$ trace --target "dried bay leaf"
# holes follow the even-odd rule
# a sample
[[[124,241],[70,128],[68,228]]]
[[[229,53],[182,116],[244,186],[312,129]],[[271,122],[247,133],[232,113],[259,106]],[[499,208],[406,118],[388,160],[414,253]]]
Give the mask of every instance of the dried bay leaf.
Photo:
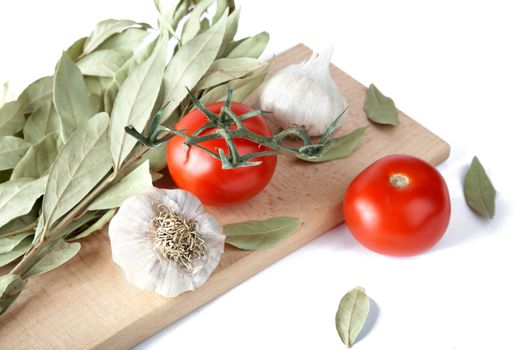
[[[228,88],[233,89],[232,100],[237,102],[241,102],[261,85],[264,81],[266,77],[266,72],[258,75],[245,77],[240,79],[235,79],[231,81],[226,85],[221,85],[214,88],[205,93],[200,100],[203,104],[205,104],[216,101],[224,101],[227,95]]]
[[[105,212],[101,217],[90,226],[86,229],[82,231],[77,234],[67,237],[67,241],[71,241],[76,240],[87,237],[93,233],[98,231],[102,229],[111,219],[115,214],[116,213],[116,209],[110,209]]]
[[[106,49],[102,50],[98,50],[91,53],[80,60],[79,60],[77,64],[83,75],[93,76],[108,77],[113,78],[122,65],[133,55],[133,51],[118,49]]]
[[[19,275],[11,274],[6,274],[1,276],[0,277],[0,315],[4,313],[16,298],[26,286],[25,281]]]
[[[114,49],[128,51],[135,51],[150,34],[145,27],[131,27],[118,34],[112,36],[101,44],[97,49],[98,50]]]
[[[39,211],[40,207],[37,202],[33,207],[31,211],[27,214],[17,217],[1,227],[0,228],[0,237],[6,237],[17,233],[29,231],[33,231],[36,225],[37,216]]]
[[[4,104],[0,109],[0,136],[11,136],[23,129],[25,121],[23,110],[23,104],[19,101],[11,101]]]
[[[180,21],[188,12],[191,3],[187,1],[181,1],[177,2],[171,1],[154,0],[155,5],[159,15],[158,20],[159,28],[162,30],[167,30],[173,34],[175,29]]]
[[[254,58],[244,57],[238,58],[221,58],[214,61],[208,71],[195,87],[194,90],[197,91],[212,87],[236,79],[240,78],[256,70],[266,67],[268,63]]]
[[[26,253],[32,245],[33,239],[29,234],[18,244],[11,250],[7,252],[0,254],[0,268],[14,261]]]
[[[337,331],[343,343],[348,347],[352,346],[362,329],[366,321],[369,310],[369,300],[363,287],[356,287],[342,297],[335,318]]]
[[[80,243],[77,242],[73,243],[68,243],[61,239],[58,242],[54,243],[52,249],[23,276],[27,278],[45,273],[54,269],[67,262],[77,254],[81,247]]]
[[[22,105],[22,109],[24,114],[30,114],[36,111],[41,105],[46,103],[52,100],[53,88],[53,76],[47,76],[39,79],[29,85],[19,96],[18,100]]]
[[[387,97],[380,92],[374,84],[371,84],[368,89],[366,98],[365,103],[365,111],[369,119],[374,122],[380,124],[384,124],[396,126],[400,123],[397,116],[398,112],[393,100],[391,98]]]
[[[225,47],[233,40],[238,28],[238,24],[240,17],[240,7],[236,7],[230,14],[227,19],[226,27],[223,39],[221,46],[220,52],[224,51]]]
[[[29,142],[34,144],[39,142],[47,135],[60,129],[60,118],[51,101],[48,101],[41,105],[30,115],[25,124],[23,129],[24,139]]]
[[[84,198],[111,169],[111,162],[108,151],[108,137],[109,117],[106,112],[102,112],[87,120],[81,127],[77,128],[59,152],[56,160],[51,168],[42,207],[45,223],[47,227],[51,226],[55,221],[65,214]]]
[[[48,171],[55,160],[57,156],[58,152],[62,145],[58,132],[54,132],[49,134],[38,143],[30,147],[14,168],[11,177],[12,179],[17,178],[38,178],[48,173]]]
[[[269,41],[269,34],[266,32],[262,32],[254,36],[243,39],[236,42],[233,42],[226,47],[224,54],[226,57],[233,58],[245,57],[258,58],[264,51]]]
[[[122,32],[129,27],[137,24],[136,22],[131,20],[126,20],[108,19],[98,23],[93,31],[86,41],[84,45],[84,54],[87,54],[93,51],[98,47],[105,41],[114,35]]]
[[[0,136],[0,170],[13,169],[19,161],[24,155],[31,146],[31,144],[20,138],[13,136]]]
[[[120,206],[124,200],[130,196],[146,191],[152,187],[152,179],[149,170],[149,162],[147,160],[127,175],[120,181],[103,193],[97,197],[97,199],[89,206],[88,210],[98,210],[115,208]]]
[[[223,16],[225,12],[229,9],[230,12],[234,10],[235,9],[235,5],[233,1],[229,0],[217,0],[216,3],[216,8],[215,13],[212,19],[212,23],[216,23]]]
[[[133,70],[138,66],[144,62],[151,56],[155,49],[157,45],[159,37],[138,51],[124,63],[121,67],[116,73],[114,77],[109,84],[105,87],[104,98],[104,108],[106,112],[111,113],[115,99],[118,92],[121,86],[124,81]]]
[[[365,133],[367,127],[361,127],[354,130],[348,134],[338,138],[331,140],[325,147],[321,153],[319,157],[311,157],[301,154],[295,156],[300,159],[311,162],[324,162],[336,160],[345,158],[351,155],[357,147]]]
[[[170,116],[180,103],[187,95],[187,89],[191,90],[206,73],[217,56],[224,36],[227,17],[226,19],[226,13],[222,18],[207,31],[196,36],[179,49],[166,68],[164,80],[166,94],[165,103],[169,102],[163,113],[164,120]]]
[[[60,131],[63,141],[67,140],[72,133],[76,130],[78,126],[95,114],[95,109],[89,98],[87,88],[80,70],[67,54],[63,53],[56,70],[53,83],[53,99],[54,105],[60,117]]]
[[[150,170],[156,172],[163,170],[166,166],[166,157],[167,143],[163,143],[157,147],[149,149],[144,155],[142,159],[146,159],[149,160],[150,166]]]
[[[28,232],[23,232],[8,236],[0,238],[0,255],[11,251],[17,246],[27,237],[31,236],[34,233],[31,231],[26,231]]]
[[[167,34],[160,37],[154,52],[148,59],[133,70],[123,83],[117,94],[113,108],[109,134],[110,150],[115,170],[119,168],[130,153],[135,145],[137,140],[125,132],[125,126],[132,125],[141,133],[148,121],[159,92],[166,62],[167,40]]]
[[[484,217],[493,218],[495,214],[495,201],[496,191],[489,178],[484,168],[477,157],[474,157],[464,179],[464,194],[468,205],[473,211]]]
[[[66,48],[66,52],[71,59],[76,61],[79,57],[83,55],[83,48],[85,43],[87,39],[87,37],[83,37],[76,40],[67,50]]]
[[[24,215],[30,212],[35,202],[44,193],[47,180],[47,177],[42,177],[38,179],[25,178],[13,179],[0,185],[0,228],[17,217]]]
[[[196,36],[199,32],[201,28],[201,18],[203,14],[208,8],[211,4],[215,2],[215,0],[202,0],[195,6],[190,15],[184,24],[182,31],[181,39],[181,43],[184,45]]]
[[[259,221],[248,221],[240,223],[228,224],[223,227],[226,238],[225,242],[244,250],[257,250],[269,248],[275,245],[295,232],[299,228],[301,223],[299,218],[289,217],[275,217],[270,219]]]

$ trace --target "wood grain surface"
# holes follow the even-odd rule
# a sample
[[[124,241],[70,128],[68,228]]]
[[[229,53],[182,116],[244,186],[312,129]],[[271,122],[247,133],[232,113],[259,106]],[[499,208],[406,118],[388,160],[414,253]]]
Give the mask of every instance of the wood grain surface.
[[[227,245],[219,267],[203,287],[175,298],[166,298],[137,289],[127,283],[121,270],[112,260],[107,232],[103,230],[82,241],[82,251],[71,261],[54,271],[31,280],[28,287],[5,315],[0,317],[0,349],[124,349],[130,347],[203,304],[233,287],[342,222],[342,200],[346,187],[355,175],[374,160],[389,154],[402,153],[415,155],[437,165],[449,156],[449,145],[400,111],[400,125],[396,127],[371,125],[367,119],[363,109],[366,91],[364,86],[333,65],[330,72],[349,103],[349,116],[342,132],[364,125],[369,125],[363,141],[354,154],[347,159],[321,164],[305,163],[289,157],[280,157],[275,176],[264,192],[243,205],[227,208],[209,208],[224,223],[266,218],[277,215],[298,216],[303,220],[300,230],[274,248],[255,252],[245,252]],[[286,65],[300,62],[308,58],[312,51],[303,45],[298,45],[273,58],[272,72]]]

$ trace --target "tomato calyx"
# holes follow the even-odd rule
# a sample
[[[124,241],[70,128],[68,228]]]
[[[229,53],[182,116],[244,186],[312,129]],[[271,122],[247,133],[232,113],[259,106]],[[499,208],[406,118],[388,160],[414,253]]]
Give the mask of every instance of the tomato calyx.
[[[394,173],[396,174],[392,174],[389,178],[389,181],[391,185],[398,189],[401,189],[405,187],[410,183],[410,179],[405,175],[400,173]]]
[[[261,161],[254,158],[278,155],[283,151],[292,154],[301,159],[309,159],[314,161],[321,158],[325,149],[331,146],[334,141],[331,137],[335,130],[337,125],[344,115],[344,111],[334,122],[327,127],[326,132],[317,143],[313,141],[304,128],[296,127],[289,128],[269,137],[261,135],[246,128],[243,122],[250,118],[262,115],[267,112],[260,110],[252,110],[240,115],[235,114],[231,108],[233,94],[231,89],[228,89],[225,101],[219,113],[214,113],[209,109],[194,95],[188,90],[190,96],[195,107],[202,112],[207,119],[207,123],[191,133],[161,125],[162,109],[155,115],[148,130],[144,136],[131,125],[125,127],[126,132],[148,147],[155,148],[176,136],[183,136],[185,145],[198,147],[214,158],[221,161],[223,170],[261,165]],[[263,146],[268,150],[241,155],[234,141],[237,137],[248,140]],[[212,150],[201,145],[202,142],[223,139],[226,144],[226,149],[219,148]],[[285,139],[292,136],[299,138],[304,143],[299,148],[283,144]]]

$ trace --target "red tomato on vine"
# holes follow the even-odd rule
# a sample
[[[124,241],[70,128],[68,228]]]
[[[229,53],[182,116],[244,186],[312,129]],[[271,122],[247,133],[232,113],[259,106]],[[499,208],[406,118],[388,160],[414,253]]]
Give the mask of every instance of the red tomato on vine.
[[[253,197],[263,190],[272,178],[276,167],[277,159],[276,155],[264,156],[253,159],[253,161],[262,161],[258,166],[242,167],[231,169],[222,169],[221,161],[213,157],[204,150],[194,146],[189,147],[184,144],[184,138],[176,135],[167,142],[167,165],[170,174],[177,187],[191,192],[195,195],[205,204],[215,206],[227,206],[241,203]],[[194,109],[178,121],[174,127],[190,135],[208,123],[208,120],[201,110]],[[245,127],[251,131],[266,137],[272,136],[271,131],[262,116],[255,116],[247,119],[242,122]],[[248,154],[271,150],[266,147],[245,139],[238,138],[233,141],[241,156]],[[220,147],[228,156],[229,152],[225,139],[217,139],[202,142],[198,144],[215,153]],[[249,107],[239,103],[231,102],[231,108],[234,113],[239,116],[253,110]],[[217,102],[206,105],[207,109],[216,114],[219,114],[224,102]],[[210,127],[199,135],[207,135],[216,129]],[[232,129],[236,128],[233,124]]]

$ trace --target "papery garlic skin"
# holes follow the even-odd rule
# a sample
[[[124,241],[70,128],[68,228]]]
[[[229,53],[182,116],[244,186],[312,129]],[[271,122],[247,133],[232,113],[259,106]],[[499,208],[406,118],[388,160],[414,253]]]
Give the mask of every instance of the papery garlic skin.
[[[274,75],[261,87],[260,98],[260,106],[262,110],[273,112],[266,117],[283,129],[293,127],[303,127],[310,136],[319,136],[323,134],[331,123],[344,112],[343,121],[346,116],[347,103],[330,74],[329,68],[332,48],[320,54],[313,53],[309,60],[299,64],[289,65]]]
[[[151,291],[167,297],[174,297],[186,291],[195,289],[203,285],[217,266],[224,249],[224,243],[225,237],[220,224],[211,214],[207,213],[199,200],[189,192],[182,190],[169,190],[153,188],[147,192],[130,197],[126,199],[110,223],[109,228],[109,234],[113,259],[124,271],[127,279],[130,283],[141,289]],[[191,273],[182,269],[175,263],[165,259],[156,252],[150,226],[151,220],[157,216],[157,204],[163,204],[185,219],[194,221],[198,231],[205,240],[208,253],[206,263]]]

